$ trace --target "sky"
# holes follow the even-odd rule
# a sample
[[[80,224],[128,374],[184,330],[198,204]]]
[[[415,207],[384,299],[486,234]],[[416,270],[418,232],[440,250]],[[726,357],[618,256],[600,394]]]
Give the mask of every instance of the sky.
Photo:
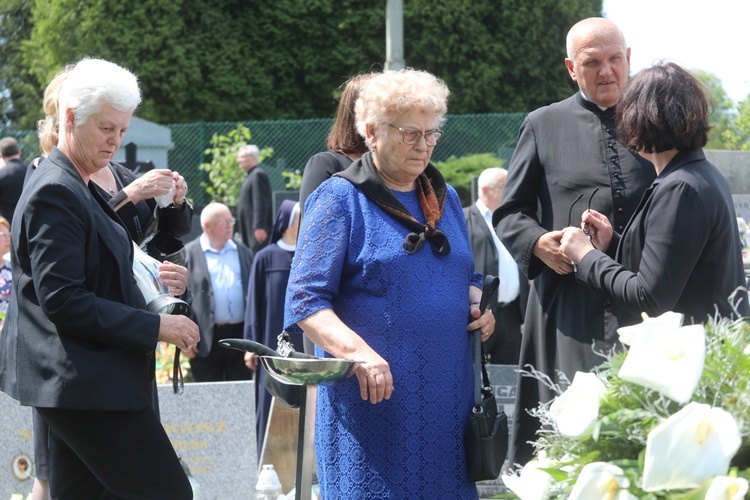
[[[631,48],[631,74],[635,73],[661,59],[677,63],[689,69],[699,69],[711,72],[718,77],[729,97],[736,103],[747,98],[750,93],[750,60],[747,55],[750,49],[750,0],[603,0],[603,12],[605,17],[615,22],[624,33],[626,41]]]

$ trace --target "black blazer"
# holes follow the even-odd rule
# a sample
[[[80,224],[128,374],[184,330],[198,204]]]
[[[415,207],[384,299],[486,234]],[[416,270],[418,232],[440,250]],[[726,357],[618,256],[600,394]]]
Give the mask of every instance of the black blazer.
[[[200,243],[200,236],[186,245],[186,258],[189,271],[189,289],[192,295],[191,314],[192,319],[198,324],[200,332],[200,342],[198,343],[199,357],[206,357],[210,354],[214,333],[214,306],[210,275],[207,268],[205,258]],[[237,245],[240,261],[241,277],[243,290],[244,304],[246,303],[250,271],[254,253],[246,246],[240,242],[232,239]]]
[[[633,217],[619,240],[615,260],[600,251],[589,252],[579,264],[577,279],[598,291],[614,306],[620,326],[640,322],[640,313],[644,312],[653,317],[668,311],[684,313],[686,323],[703,322],[717,313],[725,317],[736,316],[730,297],[745,281],[741,247],[730,189],[724,177],[706,158],[702,149],[681,152],[671,160],[644,195]],[[746,294],[738,307],[737,311],[742,317],[750,314]]]
[[[133,251],[131,242],[120,220],[98,193],[92,182],[87,186],[66,156],[55,147],[49,157],[43,161],[24,189],[19,204],[23,208],[12,228],[12,260],[13,286],[9,308],[0,342],[0,389],[28,406],[93,410],[129,411],[142,409],[151,403],[151,355],[157,342],[160,319],[158,315],[145,310],[145,302],[135,282],[132,267]]]
[[[466,221],[470,244],[475,265],[475,271],[484,275],[489,274],[498,274],[498,253],[488,226],[484,218],[475,204],[463,209]],[[529,290],[529,286],[528,281],[521,270],[516,265],[519,278],[519,305],[521,317],[525,316],[525,308]]]

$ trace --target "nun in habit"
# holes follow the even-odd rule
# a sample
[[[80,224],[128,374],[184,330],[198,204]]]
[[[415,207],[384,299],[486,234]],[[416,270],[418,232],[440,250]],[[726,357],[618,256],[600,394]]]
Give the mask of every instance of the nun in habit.
[[[256,254],[251,269],[246,308],[244,338],[263,344],[273,349],[277,348],[277,338],[283,329],[285,295],[293,257],[295,252],[300,219],[300,204],[292,200],[284,200],[280,206],[272,233],[271,243]],[[255,397],[256,397],[256,421],[257,449],[259,459],[262,450],[267,422],[273,396],[265,389],[266,370],[258,370],[259,360],[255,354],[246,352],[245,359],[246,365],[257,372]],[[303,343],[302,332],[290,332],[291,341],[297,350],[302,350]]]

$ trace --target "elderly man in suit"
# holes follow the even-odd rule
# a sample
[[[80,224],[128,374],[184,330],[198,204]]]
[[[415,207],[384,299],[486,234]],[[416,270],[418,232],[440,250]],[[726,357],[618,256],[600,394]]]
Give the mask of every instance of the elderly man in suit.
[[[256,145],[245,145],[240,148],[237,158],[239,167],[247,173],[240,189],[237,211],[238,230],[244,244],[252,249],[256,253],[267,245],[274,222],[274,216],[272,198],[272,189],[268,175],[259,164],[260,151]]]
[[[245,366],[243,352],[219,347],[217,341],[227,338],[243,338],[245,307],[253,252],[248,247],[232,238],[234,220],[228,206],[218,203],[211,203],[204,208],[201,214],[202,235],[186,245],[187,266],[190,272],[189,287],[193,296],[192,314],[201,331],[201,342],[185,354],[190,358],[192,372],[197,382],[236,380],[249,380],[253,372]]]
[[[464,209],[468,232],[475,264],[475,270],[485,275],[489,274],[498,276],[500,280],[497,296],[490,304],[496,321],[494,334],[484,344],[485,354],[489,356],[492,364],[518,364],[521,340],[521,328],[528,288],[528,283],[515,262],[496,234],[491,221],[494,210],[499,206],[507,175],[506,169],[498,168],[488,168],[481,173],[478,180],[478,198],[476,203]]]

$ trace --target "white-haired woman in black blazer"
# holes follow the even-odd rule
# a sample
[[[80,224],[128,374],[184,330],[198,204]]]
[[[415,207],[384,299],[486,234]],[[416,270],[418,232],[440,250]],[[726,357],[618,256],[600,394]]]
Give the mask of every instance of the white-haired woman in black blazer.
[[[50,491],[53,498],[192,498],[192,490],[168,438],[151,405],[152,352],[159,339],[187,350],[199,341],[198,327],[186,317],[162,315],[147,311],[133,275],[133,246],[124,226],[90,181],[91,175],[107,165],[119,147],[141,95],[135,75],[111,62],[84,58],[71,71],[61,89],[59,111],[60,141],[38,168],[25,187],[12,226],[12,268],[14,287],[0,345],[0,389],[25,405],[35,407],[54,432],[50,446],[51,470]]]

